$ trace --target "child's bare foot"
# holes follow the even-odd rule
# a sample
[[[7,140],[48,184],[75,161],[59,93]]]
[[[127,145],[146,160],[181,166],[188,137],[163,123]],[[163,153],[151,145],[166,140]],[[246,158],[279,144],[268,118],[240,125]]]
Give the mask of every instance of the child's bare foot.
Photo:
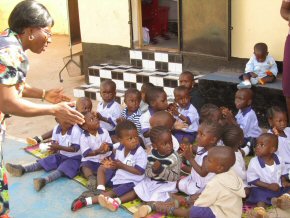
[[[32,181],[34,182],[34,187],[36,191],[40,191],[46,184],[46,180],[43,178],[36,178]]]
[[[116,200],[110,197],[106,196],[105,196],[101,194],[101,195],[98,196],[98,200],[100,205],[105,208],[106,208],[111,211],[113,212],[117,211],[120,205]]]
[[[283,194],[283,195],[277,198],[272,198],[271,201],[272,205],[281,209],[284,210],[290,209],[290,194],[286,193],[288,194]]]
[[[6,170],[9,171],[7,172],[13,176],[18,177],[22,176],[25,172],[25,171],[24,167],[20,165],[16,165],[8,163],[6,163],[5,168],[6,166]]]
[[[247,212],[247,218],[269,218],[269,216],[265,209],[266,208],[260,207],[256,207],[251,210]]]
[[[143,218],[147,216],[147,215],[151,213],[152,210],[150,206],[148,205],[143,205],[137,209],[139,210],[135,212],[133,216],[135,217],[133,218]]]

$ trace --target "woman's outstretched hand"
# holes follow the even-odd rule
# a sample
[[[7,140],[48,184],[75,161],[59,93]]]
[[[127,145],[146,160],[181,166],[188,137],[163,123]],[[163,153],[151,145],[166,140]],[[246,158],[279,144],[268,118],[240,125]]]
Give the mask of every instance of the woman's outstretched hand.
[[[51,103],[56,104],[62,102],[69,102],[71,99],[67,96],[63,94],[63,88],[56,88],[58,89],[53,89],[47,90],[45,96],[45,100]]]
[[[85,122],[84,117],[81,113],[72,108],[75,104],[74,102],[63,102],[56,104],[54,110],[54,115],[57,119],[61,121],[65,121],[71,124],[78,124],[82,125]]]

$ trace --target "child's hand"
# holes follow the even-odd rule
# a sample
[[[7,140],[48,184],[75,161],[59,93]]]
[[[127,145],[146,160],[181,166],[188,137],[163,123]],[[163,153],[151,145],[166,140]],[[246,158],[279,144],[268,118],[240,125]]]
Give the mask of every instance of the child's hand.
[[[275,127],[271,130],[273,130],[274,135],[279,136],[279,133],[276,127]]]
[[[271,183],[270,185],[269,183],[268,189],[274,191],[274,192],[278,192],[280,190],[280,186],[276,183]]]
[[[290,187],[290,183],[288,181],[284,180],[282,180],[282,187],[286,188]]]
[[[188,146],[187,146],[183,153],[182,154],[182,155],[185,159],[189,161],[190,160],[193,158],[193,150],[191,145],[190,145]]]
[[[223,117],[227,122],[229,124],[236,124],[236,123],[235,119],[231,110],[225,107],[220,107],[221,112]]]
[[[109,150],[110,152],[110,147],[108,143],[102,143],[99,149],[99,153],[104,154],[108,152]]]
[[[120,117],[116,119],[117,124],[118,124],[126,120],[124,117]]]
[[[101,162],[104,167],[104,168],[108,169],[112,169],[112,159],[111,158],[107,158],[105,159]]]
[[[51,152],[55,153],[60,150],[60,144],[59,146],[58,142],[55,142],[50,145],[48,150]]]
[[[178,113],[178,108],[179,108],[177,104],[175,103],[171,103],[170,105],[169,103],[168,110],[172,115],[177,116],[178,116],[179,112]]]
[[[98,112],[97,111],[96,115],[99,120],[103,120],[103,119],[102,115]]]
[[[123,168],[122,167],[123,163],[119,160],[112,160],[111,167],[111,169],[115,169],[115,170]]]
[[[160,169],[161,165],[161,164],[157,159],[152,166],[153,171],[158,171]]]
[[[177,120],[176,120],[174,124],[174,127],[173,128],[177,130],[183,129],[188,127],[189,126],[185,123],[181,121]]]

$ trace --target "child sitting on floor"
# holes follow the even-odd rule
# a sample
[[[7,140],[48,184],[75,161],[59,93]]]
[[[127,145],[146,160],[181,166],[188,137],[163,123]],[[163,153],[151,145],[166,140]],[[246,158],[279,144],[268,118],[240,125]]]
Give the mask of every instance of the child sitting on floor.
[[[268,132],[269,133],[275,134],[278,138],[278,149],[276,153],[278,155],[283,158],[283,159],[285,163],[287,173],[290,175],[290,128],[286,126],[288,122],[287,118],[287,114],[285,110],[284,110],[280,107],[276,106],[272,106],[272,107],[268,109],[267,114],[268,121],[271,128]]]
[[[147,111],[149,106],[147,102],[146,104],[146,93],[150,91],[151,89],[155,87],[152,83],[144,83],[141,87],[141,97],[142,99],[140,103],[140,109],[142,114],[143,114]]]
[[[204,161],[210,149],[215,146],[220,139],[222,132],[221,126],[219,124],[207,121],[205,121],[200,124],[198,131],[196,140],[197,142],[197,148],[194,149],[193,146],[188,146],[182,154],[189,162],[192,167],[190,175],[180,180],[177,185],[178,190],[188,195],[191,195],[202,192],[207,183],[213,178],[215,174],[207,172],[203,164]],[[196,154],[194,158],[193,150],[195,150]]]
[[[6,168],[9,173],[14,176],[21,176],[25,173],[38,171],[43,169],[48,172],[54,170],[50,173],[44,178],[34,178],[34,187],[36,191],[40,191],[46,184],[51,182],[61,177],[66,176],[72,179],[78,174],[81,161],[80,140],[82,129],[77,125],[72,126],[71,124],[64,122],[59,122],[59,124],[54,128],[52,138],[52,143],[50,146],[50,151],[57,153],[47,157],[43,159],[38,160],[34,163],[26,166],[18,165],[7,163]]]
[[[156,201],[166,201],[170,199],[170,193],[176,192],[176,182],[179,178],[180,174],[180,160],[178,154],[174,152],[173,147],[171,133],[169,129],[163,126],[158,126],[150,129],[150,138],[152,142],[153,149],[151,154],[147,156],[148,163],[145,172],[145,178],[135,186],[133,190],[124,195],[123,198],[132,200],[138,197],[143,201],[147,202]]]
[[[184,128],[180,130],[176,130],[173,132],[179,143],[184,143],[184,141],[191,143],[193,143],[195,140],[196,135],[199,123],[199,116],[197,111],[195,107],[190,103],[190,99],[189,92],[187,88],[183,86],[179,86],[174,89],[174,91],[175,103],[170,106],[172,107],[169,107],[169,111],[173,114],[175,119],[179,121],[181,121],[187,124],[187,128]]]
[[[100,88],[100,94],[102,98],[102,101],[98,103],[97,110],[98,118],[101,122],[100,121],[100,126],[105,129],[109,132],[110,136],[114,136],[115,134],[115,128],[117,123],[116,121],[121,115],[122,110],[121,105],[117,102],[115,101],[116,93],[116,83],[111,80],[106,80],[101,83]]]
[[[238,90],[239,89],[246,88],[251,88],[251,85],[270,83],[275,81],[278,72],[277,65],[273,57],[269,55],[268,54],[268,48],[266,44],[264,43],[257,43],[254,47],[254,54],[250,59],[246,65],[245,72],[241,77],[243,81],[237,85]]]
[[[140,119],[141,127],[141,131],[144,137],[144,143],[145,147],[151,146],[150,145],[149,133],[150,131],[150,124],[149,122],[150,118],[155,112],[165,110],[168,108],[167,97],[167,96],[163,88],[159,87],[155,87],[150,90],[151,91],[146,93],[146,102],[149,104],[148,111],[141,115]]]
[[[242,149],[245,155],[252,154],[253,154],[253,147],[255,144],[256,138],[259,137],[262,132],[258,124],[258,120],[255,112],[251,107],[253,99],[253,93],[251,89],[241,89],[236,92],[235,97],[235,103],[236,107],[239,111],[235,117],[238,125],[240,126],[244,133],[244,145],[245,145]]]
[[[203,164],[208,173],[212,173],[217,175],[208,182],[205,188],[194,203],[194,204],[190,209],[178,208],[178,205],[171,202],[152,202],[147,205],[141,206],[136,214],[135,218],[145,217],[146,214],[151,211],[155,211],[169,215],[173,215],[177,217],[204,218],[240,218],[242,215],[242,200],[245,196],[245,194],[242,181],[231,168],[235,162],[235,154],[231,148],[223,146],[220,146],[209,149],[208,155]]]
[[[120,204],[132,200],[132,197],[126,198],[122,197],[127,193],[132,191],[136,184],[143,180],[146,166],[147,164],[147,155],[143,148],[140,146],[137,128],[131,121],[126,120],[116,126],[116,134],[120,142],[120,146],[116,150],[114,159],[105,159],[99,168],[97,174],[98,187],[93,197],[88,197],[86,198],[82,196],[74,200],[71,207],[72,212],[78,210],[86,206],[94,204],[100,204],[103,206],[108,208],[113,211],[117,210]],[[108,171],[110,175],[114,172],[114,177],[108,177]],[[107,191],[105,190],[110,187],[114,189]]]
[[[99,121],[95,114],[91,112],[85,113],[85,123],[81,126],[84,131],[81,137],[80,142],[82,154],[81,171],[84,177],[88,179],[88,183],[87,188],[92,192],[96,191],[97,183],[97,171],[103,160],[104,159],[111,155],[111,149],[109,145],[112,143],[111,139],[109,135],[108,131],[100,127]]]
[[[76,110],[82,114],[92,110],[92,103],[90,99],[86,97],[80,97],[82,98],[78,98],[76,102]],[[36,136],[32,138],[30,137],[26,138],[26,140],[27,144],[31,145],[35,145],[39,144],[44,141],[51,138],[52,136],[53,130],[52,130],[45,133],[40,136]]]
[[[184,86],[189,90],[190,96],[190,101],[192,105],[196,108],[199,113],[201,109],[201,108],[205,103],[204,97],[202,95],[199,89],[195,85],[194,76],[191,72],[187,71],[183,72],[182,72],[179,77],[179,84],[180,86]]]
[[[125,91],[124,102],[126,104],[126,108],[124,108],[121,114],[121,117],[117,119],[117,123],[121,122],[125,120],[128,120],[132,122],[136,125],[138,132],[139,136],[141,133],[141,126],[140,122],[141,112],[139,108],[141,99],[141,92],[134,88],[129,88],[129,89]]]
[[[287,172],[286,171],[285,164],[282,158],[276,155],[275,153],[278,147],[278,138],[273,134],[268,133],[264,133],[258,137],[257,142],[255,149],[256,157],[252,158],[249,164],[247,172],[247,181],[250,186],[250,194],[247,200],[248,203],[255,204],[262,209],[258,212],[265,213],[265,210],[263,210],[267,205],[271,205],[271,198],[278,197],[285,193],[290,191],[290,183],[286,181]],[[256,209],[249,211],[249,215],[252,215],[252,213],[257,213]]]
[[[245,187],[247,186],[246,173],[246,167],[244,159],[241,150],[240,152],[240,148],[244,141],[244,137],[242,129],[239,126],[235,125],[229,125],[225,127],[224,128],[223,133],[221,139],[224,145],[230,147],[234,150],[235,154],[235,158],[236,160],[234,166],[233,164],[233,169],[242,180],[243,180]]]

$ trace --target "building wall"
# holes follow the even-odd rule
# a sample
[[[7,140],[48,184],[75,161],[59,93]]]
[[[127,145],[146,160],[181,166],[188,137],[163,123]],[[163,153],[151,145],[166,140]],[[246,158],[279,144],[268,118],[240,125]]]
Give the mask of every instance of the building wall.
[[[55,0],[36,0],[39,2],[43,4],[49,11],[51,15],[54,19],[55,20],[55,24],[53,28],[52,27],[52,32],[55,34],[68,34],[68,30],[67,9],[67,0],[57,0],[57,4]],[[1,0],[0,3],[0,31],[4,30],[4,29],[8,28],[8,18],[11,12],[17,3],[21,2],[21,0]]]
[[[85,43],[93,43],[113,45],[117,45],[126,47],[130,47],[130,33],[129,14],[129,1],[127,0],[87,0],[80,0],[79,3],[79,10],[80,22],[82,41]]]
[[[278,0],[232,0],[232,24],[233,28],[232,33],[232,56],[240,58],[248,58],[252,55],[253,51],[253,47],[255,43],[260,42],[265,42],[269,48],[269,52],[276,60],[281,61],[283,58],[283,52],[285,40],[288,33],[288,26],[286,21],[284,21],[280,15],[280,8],[282,1]]]

